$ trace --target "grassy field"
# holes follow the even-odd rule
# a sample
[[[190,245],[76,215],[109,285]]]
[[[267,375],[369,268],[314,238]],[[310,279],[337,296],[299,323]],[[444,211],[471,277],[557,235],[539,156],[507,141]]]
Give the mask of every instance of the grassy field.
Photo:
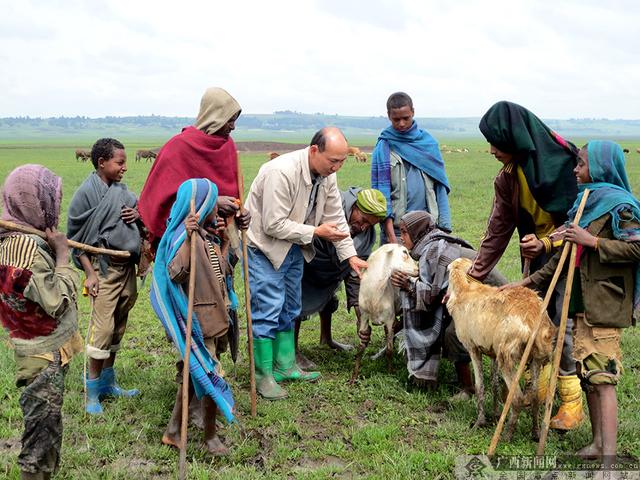
[[[319,319],[313,318],[302,327],[301,350],[319,365],[324,377],[316,384],[288,386],[289,400],[277,402],[258,401],[258,416],[252,419],[248,412],[248,363],[245,351],[235,367],[226,355],[222,360],[237,401],[239,425],[224,427],[221,434],[232,455],[225,458],[212,458],[201,450],[202,433],[192,427],[189,434],[189,478],[206,479],[301,478],[305,479],[336,478],[453,478],[454,463],[458,455],[485,453],[494,428],[471,430],[476,410],[472,401],[454,404],[446,399],[455,392],[453,366],[443,361],[438,391],[428,393],[407,389],[405,365],[399,355],[395,357],[393,373],[387,374],[384,360],[365,359],[360,382],[353,387],[346,385],[353,365],[353,354],[334,352],[318,345]],[[65,435],[59,479],[86,479],[176,478],[178,453],[159,443],[175,397],[175,354],[149,304],[148,283],[141,290],[117,364],[122,386],[142,389],[139,398],[106,402],[103,417],[88,417],[83,413],[82,356],[75,357],[67,376],[64,412]],[[469,152],[444,155],[452,190],[450,197],[455,232],[477,246],[483,232],[493,196],[492,180],[500,166],[481,141],[441,141],[450,145],[467,147]],[[65,179],[61,226],[66,225],[65,212],[72,194],[92,169],[91,163],[77,163],[73,158],[74,143],[20,145],[14,141],[0,146],[0,177],[3,181],[10,169],[25,163],[43,163]],[[19,479],[16,463],[23,418],[18,403],[20,392],[14,385],[14,361],[5,332],[0,333],[0,478]],[[640,379],[640,336],[632,329],[626,331],[623,340],[625,374],[618,388],[620,410],[619,452],[626,456],[640,457],[640,415],[636,410]],[[567,454],[586,443],[591,431],[587,421],[579,429],[562,436],[550,434],[546,453]],[[135,149],[152,146],[152,142],[125,142],[130,159],[125,181],[131,190],[139,194],[151,164],[133,162]],[[523,416],[512,444],[500,444],[498,452],[506,454],[533,454],[536,446],[529,439],[529,417]],[[348,161],[338,175],[340,186],[369,185],[369,165]],[[334,337],[345,342],[356,344],[355,319],[342,308],[334,316]],[[514,241],[499,266],[510,279],[516,280],[520,268]],[[245,154],[241,158],[248,186],[265,158],[265,154]],[[640,191],[640,156],[632,152],[628,164],[629,176],[636,192]],[[85,333],[90,306],[83,298],[79,303],[81,330]],[[371,353],[382,346],[382,332],[374,329]]]

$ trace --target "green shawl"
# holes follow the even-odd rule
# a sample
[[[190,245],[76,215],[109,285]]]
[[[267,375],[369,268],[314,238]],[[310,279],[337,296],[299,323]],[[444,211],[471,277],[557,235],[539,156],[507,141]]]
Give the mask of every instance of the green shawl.
[[[566,218],[566,213],[572,206],[577,194],[577,187],[573,170],[577,162],[578,149],[572,143],[567,141],[554,132],[530,111],[519,105],[505,101],[500,101],[492,106],[480,120],[479,128],[489,143],[504,152],[513,154],[523,171],[532,195],[541,208],[550,213]]]

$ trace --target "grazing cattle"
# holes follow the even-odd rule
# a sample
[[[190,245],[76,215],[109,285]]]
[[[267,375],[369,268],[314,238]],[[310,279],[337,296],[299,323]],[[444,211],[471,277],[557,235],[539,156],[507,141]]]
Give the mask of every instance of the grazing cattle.
[[[138,150],[136,151],[135,160],[136,162],[140,161],[143,158],[150,162],[152,162],[157,156],[157,152],[153,150]]]
[[[629,149],[628,148],[624,148],[623,151],[623,153],[629,153]]]
[[[638,148],[637,147],[636,152],[640,154],[640,148]]]
[[[271,152],[267,155],[269,156],[269,160],[272,160],[280,156],[280,154],[276,152]]]
[[[398,298],[398,289],[391,284],[390,278],[392,273],[397,270],[404,272],[411,276],[418,276],[418,266],[411,257],[406,247],[396,244],[385,244],[373,252],[368,260],[368,267],[362,276],[359,295],[359,305],[361,313],[357,331],[363,333],[369,330],[369,325],[384,325],[386,337],[386,344],[387,366],[390,371],[393,351],[393,327],[396,317],[396,305]],[[350,382],[354,382],[358,375],[362,356],[369,342],[362,341],[357,354],[354,371]]]
[[[76,161],[80,160],[83,162],[85,162],[91,158],[91,150],[81,149],[76,149],[75,151],[75,155]]]
[[[474,426],[478,427],[486,424],[484,409],[484,391],[482,367],[482,354],[495,358],[498,369],[507,385],[510,386],[527,343],[538,321],[543,322],[533,345],[529,360],[532,381],[526,395],[532,406],[532,437],[538,438],[538,410],[537,383],[540,370],[551,358],[553,340],[556,328],[551,322],[546,311],[542,311],[542,301],[534,291],[524,287],[509,288],[501,291],[497,288],[482,284],[469,278],[466,274],[472,263],[471,259],[461,258],[452,262],[449,266],[449,282],[447,308],[453,319],[458,338],[470,354],[474,371],[478,416]],[[513,408],[507,427],[506,437],[511,438],[520,410],[528,402],[518,385],[514,398]]]
[[[357,147],[352,146],[348,146],[348,156],[351,156],[355,158],[355,160],[362,163],[367,161],[367,155],[363,152]]]

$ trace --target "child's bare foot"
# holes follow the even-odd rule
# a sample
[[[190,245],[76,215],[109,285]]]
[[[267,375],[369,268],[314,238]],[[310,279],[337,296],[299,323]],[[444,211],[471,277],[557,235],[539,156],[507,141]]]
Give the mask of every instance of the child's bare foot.
[[[578,450],[575,454],[578,457],[584,460],[595,460],[600,458],[602,454],[601,452],[601,448],[594,443],[592,443]]]
[[[205,446],[210,454],[214,456],[225,456],[229,454],[229,449],[225,446],[217,435],[216,435],[206,441]]]
[[[165,445],[175,448],[179,449],[180,447],[180,439],[179,435],[172,435],[166,432],[163,435],[162,439],[162,443]]]

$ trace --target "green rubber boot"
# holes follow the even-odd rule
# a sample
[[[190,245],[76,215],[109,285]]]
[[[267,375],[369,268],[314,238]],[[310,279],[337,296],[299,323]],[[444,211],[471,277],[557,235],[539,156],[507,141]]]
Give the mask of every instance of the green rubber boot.
[[[297,365],[296,361],[294,337],[294,329],[276,333],[274,344],[274,365],[273,376],[277,382],[286,381],[316,381],[320,376],[320,372],[308,372],[304,371]]]
[[[267,338],[254,338],[254,353],[256,376],[256,384],[257,392],[264,398],[270,400],[278,400],[287,398],[287,392],[275,381],[273,373],[273,352],[274,340]]]

